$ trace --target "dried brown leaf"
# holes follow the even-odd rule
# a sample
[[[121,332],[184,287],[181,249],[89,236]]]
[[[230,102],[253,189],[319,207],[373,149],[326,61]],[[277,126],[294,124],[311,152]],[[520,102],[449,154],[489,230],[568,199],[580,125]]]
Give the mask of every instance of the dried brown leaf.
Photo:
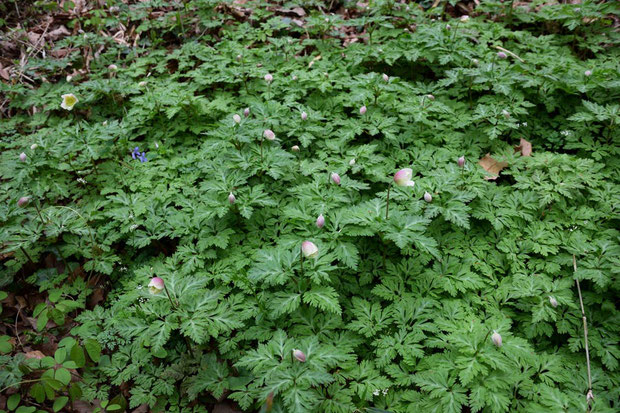
[[[25,353],[26,358],[31,359],[41,359],[45,357],[45,354],[42,352],[38,350],[33,350],[35,351],[30,351]]]
[[[522,156],[531,156],[532,150],[532,144],[526,140],[522,138],[520,139],[520,143],[519,145],[515,147],[515,152],[519,152],[520,151]]]
[[[486,154],[479,162],[480,166],[492,175],[493,176],[486,176],[485,179],[488,180],[493,180],[497,179],[501,170],[508,166],[508,162],[500,162],[491,157],[490,154]]]

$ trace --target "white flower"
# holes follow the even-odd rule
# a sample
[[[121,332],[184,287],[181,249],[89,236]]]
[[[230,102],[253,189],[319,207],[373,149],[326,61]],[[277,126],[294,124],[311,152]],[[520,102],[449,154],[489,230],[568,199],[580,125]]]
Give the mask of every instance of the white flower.
[[[76,103],[78,103],[78,101],[77,97],[73,94],[65,94],[61,96],[63,100],[62,101],[61,106],[63,109],[71,111]]]
[[[356,164],[356,159],[354,158],[349,161],[349,165],[352,166]]]

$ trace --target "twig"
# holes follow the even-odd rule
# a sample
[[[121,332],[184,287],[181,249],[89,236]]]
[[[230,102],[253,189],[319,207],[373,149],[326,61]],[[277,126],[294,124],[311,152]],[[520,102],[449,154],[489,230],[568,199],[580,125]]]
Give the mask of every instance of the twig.
[[[587,319],[585,314],[583,301],[579,281],[575,275],[575,282],[577,287],[583,323],[584,331],[585,348],[587,365],[588,383],[588,392],[586,396],[587,404],[588,406],[586,411],[590,413],[590,403],[593,398],[591,372],[590,360],[589,353],[588,338]],[[578,272],[577,271],[577,266],[575,254],[573,254],[573,265],[574,273]]]

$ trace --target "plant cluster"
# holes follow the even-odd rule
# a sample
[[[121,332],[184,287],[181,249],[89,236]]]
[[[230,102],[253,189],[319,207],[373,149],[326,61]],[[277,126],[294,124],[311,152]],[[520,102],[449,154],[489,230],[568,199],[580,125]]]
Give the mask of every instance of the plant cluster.
[[[335,1],[346,13],[324,13],[322,2],[232,2],[155,0],[128,4],[120,2],[74,20],[86,33],[64,38],[57,48],[101,50],[88,64],[78,52],[59,59],[31,59],[23,70],[31,78],[49,75],[34,88],[22,83],[0,84],[11,114],[1,125],[0,238],[3,264],[0,279],[5,304],[32,285],[44,296],[28,315],[35,321],[29,344],[16,339],[9,328],[0,329],[0,384],[9,412],[74,411],[76,401],[92,403],[99,411],[116,412],[147,406],[148,411],[205,412],[224,402],[246,412],[536,412],[617,411],[620,396],[619,245],[620,166],[619,39],[610,22],[620,14],[610,1],[507,8],[507,2],[486,1],[469,16],[451,15],[453,0],[444,7],[377,1],[369,6]],[[133,45],[103,35],[121,22],[141,35]],[[53,356],[30,357],[27,350],[52,336],[59,337]],[[588,323],[586,342],[580,300]],[[90,305],[89,296],[107,293]]]

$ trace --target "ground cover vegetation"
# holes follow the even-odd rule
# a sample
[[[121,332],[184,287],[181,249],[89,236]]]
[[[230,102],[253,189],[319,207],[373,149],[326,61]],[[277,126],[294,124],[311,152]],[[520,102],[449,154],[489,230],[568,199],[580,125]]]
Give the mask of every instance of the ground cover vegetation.
[[[162,0],[10,1],[0,4],[0,114],[0,252],[0,410],[14,412],[375,412],[617,412],[620,395],[619,229],[620,58],[617,3],[600,1],[367,2]]]

